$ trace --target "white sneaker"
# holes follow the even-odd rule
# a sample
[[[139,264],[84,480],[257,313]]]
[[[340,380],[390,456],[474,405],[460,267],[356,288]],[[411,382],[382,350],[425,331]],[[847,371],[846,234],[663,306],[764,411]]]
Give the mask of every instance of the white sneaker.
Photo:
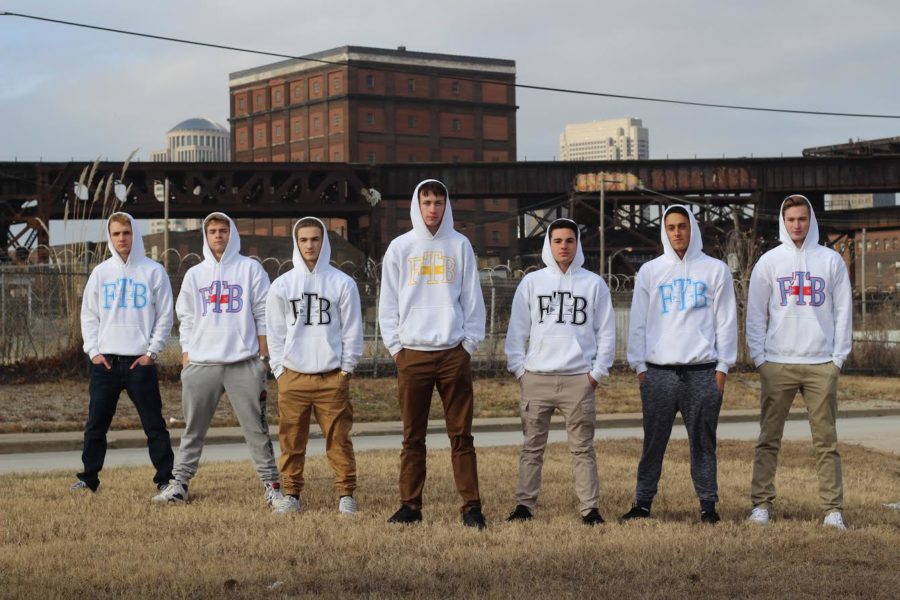
[[[355,515],[358,511],[358,506],[356,500],[351,496],[344,496],[340,498],[339,505],[339,513],[343,515]]]
[[[277,515],[285,515],[291,513],[295,513],[301,511],[301,503],[299,499],[289,495],[287,496],[282,496],[280,500],[274,505],[273,513]]]
[[[268,506],[273,507],[284,498],[281,488],[280,482],[276,481],[265,483],[265,500]]]
[[[754,507],[748,519],[749,522],[760,525],[767,525],[769,522],[769,512],[766,508],[758,507]]]
[[[177,480],[173,479],[169,483],[158,495],[152,497],[151,501],[158,504],[181,503],[185,502],[189,497],[187,485],[182,483]]]
[[[824,518],[823,522],[823,526],[830,527],[834,528],[840,531],[848,530],[843,520],[841,512],[835,511],[830,513]]]

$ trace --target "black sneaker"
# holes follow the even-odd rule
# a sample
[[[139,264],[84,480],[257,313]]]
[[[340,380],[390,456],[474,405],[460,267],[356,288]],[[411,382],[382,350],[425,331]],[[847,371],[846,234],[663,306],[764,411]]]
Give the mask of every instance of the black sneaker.
[[[706,524],[716,524],[721,520],[719,514],[714,510],[710,510],[701,512],[700,517],[700,522]]]
[[[415,510],[405,505],[401,505],[400,509],[393,514],[388,520],[389,523],[410,524],[417,523],[422,521],[422,515],[421,510]]]
[[[590,510],[587,514],[582,517],[582,523],[589,526],[592,526],[604,523],[604,520],[600,514],[598,509],[595,508]]]
[[[479,530],[484,530],[487,526],[485,519],[482,513],[481,508],[476,506],[469,509],[461,515],[464,526],[478,529]]]
[[[630,511],[620,517],[620,521],[627,521],[637,519],[642,519],[650,517],[650,509],[640,506],[634,503]]]
[[[513,512],[506,518],[506,522],[523,521],[531,520],[533,516],[529,509],[523,505],[517,504]]]

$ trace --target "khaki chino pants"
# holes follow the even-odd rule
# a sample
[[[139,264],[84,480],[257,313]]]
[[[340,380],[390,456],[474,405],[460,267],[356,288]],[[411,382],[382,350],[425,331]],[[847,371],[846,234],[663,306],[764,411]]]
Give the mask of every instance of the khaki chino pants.
[[[304,470],[311,415],[314,414],[325,439],[327,459],[335,475],[335,487],[339,495],[354,495],[357,477],[354,450],[350,435],[353,419],[353,411],[349,396],[349,377],[342,376],[339,370],[318,374],[304,374],[285,369],[277,381],[278,388],[279,436],[281,454],[278,461],[283,480],[283,493],[292,495],[299,494],[304,486]]]
[[[790,364],[766,362],[760,367],[761,401],[760,433],[756,447],[751,487],[751,498],[753,506],[771,510],[776,497],[775,478],[777,463],[785,422],[794,398],[798,391],[802,394],[808,411],[808,416],[816,458],[820,504],[824,513],[843,510],[843,491],[841,458],[837,448],[836,420],[837,416],[837,385],[839,370],[833,362],[818,364]]]

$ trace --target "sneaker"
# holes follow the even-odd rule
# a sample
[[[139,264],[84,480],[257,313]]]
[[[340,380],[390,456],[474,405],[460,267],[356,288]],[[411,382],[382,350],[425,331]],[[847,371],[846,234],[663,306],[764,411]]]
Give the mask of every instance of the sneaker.
[[[270,482],[266,482],[264,495],[266,504],[271,507],[282,500],[284,496],[281,490],[281,484],[277,481]]]
[[[507,522],[521,521],[525,521],[533,519],[533,515],[529,509],[523,505],[517,504],[513,512],[506,518]]]
[[[463,525],[467,527],[475,528],[479,530],[484,530],[487,526],[486,522],[480,507],[475,506],[463,513],[462,518]]]
[[[823,522],[823,526],[830,527],[840,531],[848,530],[843,520],[841,512],[835,511],[830,513],[824,518]]]
[[[189,497],[187,485],[182,483],[177,480],[173,479],[169,483],[160,493],[152,498],[151,501],[158,504],[181,503],[185,502]]]
[[[759,525],[768,525],[770,518],[768,509],[761,507],[755,507],[748,518],[748,522],[753,523]]]
[[[636,504],[633,504],[631,509],[625,514],[620,517],[619,521],[627,521],[637,519],[642,519],[650,517],[650,509],[640,506]]]
[[[357,503],[353,497],[348,495],[349,496],[341,496],[339,503],[339,513],[343,515],[355,515],[358,511],[358,507]]]
[[[590,510],[587,514],[582,517],[582,523],[589,526],[592,526],[604,523],[604,520],[600,514],[598,509],[595,508]]]
[[[700,522],[706,524],[715,524],[721,521],[719,514],[713,508],[712,510],[702,511],[700,515]]]
[[[291,513],[295,513],[301,511],[301,502],[299,498],[291,495],[282,495],[281,499],[277,501],[274,505],[273,513],[277,515],[285,515]]]
[[[401,505],[400,509],[396,512],[388,519],[388,523],[410,524],[417,523],[422,521],[422,515],[421,510],[415,510],[405,505]]]
[[[94,493],[98,490],[91,488],[85,481],[79,480],[72,484],[69,489],[76,492],[86,491],[90,491],[90,492]]]

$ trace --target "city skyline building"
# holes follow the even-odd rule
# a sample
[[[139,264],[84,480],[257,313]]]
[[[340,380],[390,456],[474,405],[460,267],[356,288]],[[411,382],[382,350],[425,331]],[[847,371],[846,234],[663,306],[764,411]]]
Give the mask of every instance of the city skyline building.
[[[566,161],[623,160],[649,160],[649,130],[644,127],[641,119],[629,118],[620,119],[598,120],[588,122],[566,124],[563,133],[559,135],[560,160]]]

